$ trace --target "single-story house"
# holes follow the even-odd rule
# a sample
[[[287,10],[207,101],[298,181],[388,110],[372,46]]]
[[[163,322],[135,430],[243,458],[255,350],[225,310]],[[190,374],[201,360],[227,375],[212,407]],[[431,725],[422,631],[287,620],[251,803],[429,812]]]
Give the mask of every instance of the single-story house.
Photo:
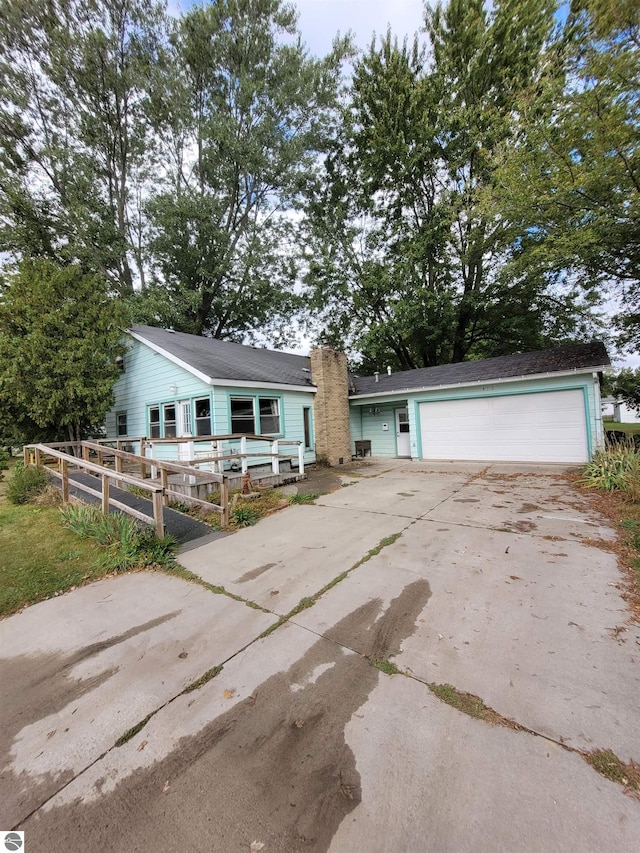
[[[435,367],[361,377],[348,374],[346,356],[329,348],[315,349],[308,357],[144,326],[135,326],[129,331],[130,347],[122,362],[122,373],[115,385],[115,404],[106,421],[107,438],[142,436],[158,441],[155,458],[181,458],[181,447],[166,440],[177,437],[247,433],[303,443],[305,464],[319,460],[336,466],[350,459],[357,446],[373,455],[421,459],[585,463],[604,441],[599,376],[611,364],[604,345],[598,342]]]

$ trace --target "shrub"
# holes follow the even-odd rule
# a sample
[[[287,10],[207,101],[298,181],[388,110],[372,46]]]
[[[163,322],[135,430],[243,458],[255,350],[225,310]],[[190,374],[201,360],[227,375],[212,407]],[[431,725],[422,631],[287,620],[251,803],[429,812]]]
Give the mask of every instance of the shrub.
[[[18,463],[15,468],[12,476],[8,483],[7,492],[8,500],[13,504],[19,505],[27,503],[45,490],[50,482],[50,475],[44,468],[31,466],[26,466],[22,463]]]
[[[62,509],[63,524],[82,538],[93,539],[105,548],[104,563],[106,567],[114,571],[125,571],[132,568],[156,565],[166,566],[173,563],[178,540],[169,535],[159,539],[150,527],[141,525],[134,519],[120,512],[104,514],[96,506],[78,505],[68,505]]]

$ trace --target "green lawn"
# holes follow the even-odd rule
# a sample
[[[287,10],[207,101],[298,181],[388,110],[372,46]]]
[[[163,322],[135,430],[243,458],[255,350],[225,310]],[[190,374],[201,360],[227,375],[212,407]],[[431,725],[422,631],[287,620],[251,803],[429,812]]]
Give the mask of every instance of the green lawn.
[[[640,433],[640,423],[618,423],[611,421],[603,421],[605,430],[611,430],[623,432],[630,434],[635,434]]]
[[[106,569],[100,563],[100,553],[95,546],[62,527],[58,507],[14,506],[8,503],[4,497],[0,497],[0,617],[12,613],[24,606],[51,597],[54,593],[63,591],[104,574]]]

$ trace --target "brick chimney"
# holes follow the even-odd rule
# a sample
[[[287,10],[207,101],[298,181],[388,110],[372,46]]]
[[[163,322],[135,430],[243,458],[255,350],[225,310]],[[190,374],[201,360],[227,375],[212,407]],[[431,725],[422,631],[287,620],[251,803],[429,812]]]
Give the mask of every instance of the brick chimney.
[[[317,389],[314,402],[314,423],[316,454],[317,461],[333,466],[351,461],[351,446],[348,389],[348,372],[346,355],[331,348],[314,349],[310,354],[311,378]]]

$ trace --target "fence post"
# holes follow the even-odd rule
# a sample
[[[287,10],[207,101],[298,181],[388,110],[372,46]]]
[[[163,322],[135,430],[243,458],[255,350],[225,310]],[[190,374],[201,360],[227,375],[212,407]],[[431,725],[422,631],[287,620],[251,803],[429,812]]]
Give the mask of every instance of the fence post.
[[[246,474],[248,470],[248,460],[246,456],[247,450],[247,440],[246,436],[242,436],[240,439],[241,468],[242,473]]]
[[[166,491],[168,488],[168,474],[167,470],[163,467],[161,467],[160,470],[161,485],[163,490],[162,495],[162,502],[164,506],[167,506],[169,501]]]
[[[103,514],[109,514],[109,496],[110,488],[109,477],[103,474],[101,480],[102,478],[102,510]]]
[[[86,446],[83,442],[82,447],[82,457],[84,461],[89,461],[90,454],[90,450],[88,446]]]
[[[30,464],[30,449],[29,447],[25,445],[23,449],[23,463],[25,467],[29,466]]]
[[[163,503],[163,491],[159,489],[153,492],[153,509],[155,524],[155,530],[157,538],[164,538]]]
[[[116,454],[114,459],[115,465],[115,471],[118,473],[122,473],[122,461],[123,463],[122,457]]]
[[[300,475],[304,474],[304,446],[301,442],[298,446],[298,457],[299,473]]]
[[[278,441],[274,440],[271,445],[272,461],[272,472],[275,476],[279,474],[279,448]]]
[[[227,480],[225,478],[220,484],[220,494],[221,516],[221,526],[224,528],[228,526],[229,520],[229,508],[228,503],[229,493]]]
[[[61,481],[62,499],[65,504],[69,502],[69,488],[68,465],[68,461],[65,459],[61,461]]]
[[[41,456],[41,452],[39,447],[35,447],[35,463],[37,467],[41,466],[42,461]]]

